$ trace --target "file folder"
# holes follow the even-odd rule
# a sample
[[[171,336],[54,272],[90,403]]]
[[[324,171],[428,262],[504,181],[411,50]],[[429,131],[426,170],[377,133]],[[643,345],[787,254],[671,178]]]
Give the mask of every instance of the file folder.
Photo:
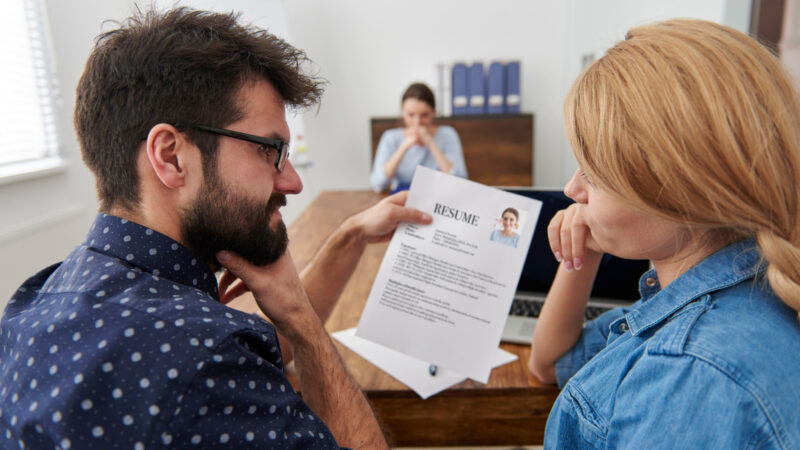
[[[486,114],[486,87],[483,68],[483,63],[473,63],[469,68],[469,86],[468,90],[469,94],[469,114]]]
[[[503,114],[505,111],[505,85],[506,83],[504,65],[498,62],[492,62],[489,67],[488,74],[488,91],[487,114]]]
[[[455,63],[452,68],[452,115],[461,115],[468,114],[469,110],[468,76],[468,69],[466,65],[462,63]]]
[[[511,62],[506,65],[506,85],[505,110],[507,114],[519,114],[521,110],[520,81],[520,62]]]

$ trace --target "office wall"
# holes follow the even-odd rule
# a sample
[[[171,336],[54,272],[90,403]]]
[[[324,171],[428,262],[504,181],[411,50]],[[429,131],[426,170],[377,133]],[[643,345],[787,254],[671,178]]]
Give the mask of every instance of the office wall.
[[[571,55],[568,64],[569,79],[574,80],[582,69],[583,58],[590,55],[590,59],[600,59],[606,50],[625,37],[626,31],[633,27],[655,21],[678,17],[697,18],[725,24],[744,32],[748,32],[751,6],[751,0],[672,0],[668,1],[656,0],[572,0],[571,29],[568,54]],[[562,153],[561,183],[566,182],[578,165],[568,149]]]
[[[790,72],[794,78],[795,86],[800,88],[800,2],[797,0],[786,0],[785,13],[783,28],[783,34],[779,46],[781,54],[781,59],[787,66]]]

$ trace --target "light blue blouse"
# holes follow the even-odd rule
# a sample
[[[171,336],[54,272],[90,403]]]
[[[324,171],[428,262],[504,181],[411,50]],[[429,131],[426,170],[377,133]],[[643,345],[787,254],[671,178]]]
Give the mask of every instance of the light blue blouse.
[[[383,191],[389,187],[393,180],[387,177],[383,169],[384,165],[400,146],[405,138],[402,128],[395,128],[385,131],[380,139],[374,160],[370,180],[372,188],[377,192]],[[453,166],[449,173],[466,179],[467,173],[460,141],[456,130],[449,126],[439,126],[433,139]],[[436,161],[428,148],[419,145],[415,145],[409,148],[401,161],[394,178],[398,184],[409,185],[418,164],[429,168],[438,169]]]
[[[710,256],[661,290],[653,271],[644,274],[640,282],[641,300],[629,308],[615,309],[586,324],[579,342],[555,364],[558,381],[563,388],[549,416],[545,436],[545,448],[732,448],[800,448],[800,326],[796,312],[780,300],[768,286],[763,276],[764,264],[753,240],[747,240],[727,247]]]
[[[508,237],[502,234],[502,230],[493,230],[490,237],[491,241],[497,242],[516,248],[518,243],[519,238],[518,234]]]

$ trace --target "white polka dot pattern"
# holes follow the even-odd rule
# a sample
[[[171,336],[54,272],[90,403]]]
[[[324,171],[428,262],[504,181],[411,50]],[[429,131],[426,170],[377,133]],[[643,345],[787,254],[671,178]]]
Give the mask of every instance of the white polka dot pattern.
[[[190,251],[164,235],[111,215],[99,215],[85,241],[60,264],[49,267],[31,278],[14,294],[0,323],[0,434],[0,448],[170,448],[338,448],[332,434],[294,391],[285,376],[274,328],[269,323],[219,304],[215,275]]]

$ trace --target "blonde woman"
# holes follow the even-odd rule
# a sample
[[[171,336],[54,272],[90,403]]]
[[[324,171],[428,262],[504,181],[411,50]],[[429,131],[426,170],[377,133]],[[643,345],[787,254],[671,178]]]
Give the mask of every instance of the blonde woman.
[[[536,327],[529,367],[538,378],[564,387],[548,419],[544,447],[583,448],[794,448],[800,447],[800,203],[800,110],[797,93],[777,59],[752,39],[733,29],[704,21],[676,20],[636,28],[577,79],[565,102],[565,124],[579,168],[564,190],[576,203],[555,216],[548,229],[552,250],[562,263]],[[641,300],[629,308],[613,310],[584,325],[583,311],[603,251],[627,258],[651,259],[654,268],[640,279]]]

